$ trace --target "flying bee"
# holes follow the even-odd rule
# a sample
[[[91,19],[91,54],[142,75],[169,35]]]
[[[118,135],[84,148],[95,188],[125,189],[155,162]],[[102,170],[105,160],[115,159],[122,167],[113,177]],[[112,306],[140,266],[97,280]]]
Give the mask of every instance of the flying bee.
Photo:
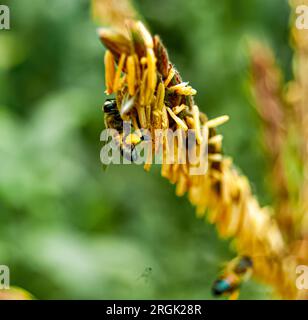
[[[123,121],[120,113],[118,109],[117,104],[115,99],[107,99],[104,104],[103,109],[105,114],[104,116],[104,120],[106,128],[115,129],[119,133],[113,137],[116,144],[120,149],[121,156],[126,159],[133,162],[137,160],[138,156],[137,152],[135,148],[137,144],[141,143],[145,139],[143,135],[136,133],[131,133],[124,135],[123,128]]]
[[[239,293],[239,289],[242,283],[248,280],[252,273],[253,267],[253,263],[251,258],[247,256],[239,256],[234,259],[228,263],[225,269],[222,274],[214,283],[212,288],[212,292],[214,296],[221,296],[225,295],[229,296],[229,300],[234,300],[238,298]]]

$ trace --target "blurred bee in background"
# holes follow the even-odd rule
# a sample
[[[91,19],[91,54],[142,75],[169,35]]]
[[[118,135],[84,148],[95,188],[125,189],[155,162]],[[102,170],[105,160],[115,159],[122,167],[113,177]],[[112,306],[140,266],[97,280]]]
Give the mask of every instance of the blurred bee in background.
[[[241,284],[249,279],[252,273],[253,269],[253,262],[251,258],[247,256],[239,256],[234,259],[228,263],[222,274],[214,283],[212,287],[212,292],[214,296],[228,296],[230,300],[236,300],[239,295],[239,291]]]
[[[116,99],[107,99],[104,104],[103,108],[104,112],[104,119],[106,128],[114,129],[118,131],[118,134],[113,137],[117,145],[119,146],[122,157],[123,157],[130,161],[136,161],[138,157],[137,152],[135,146],[143,141],[144,137],[140,134],[134,133],[130,133],[124,136],[123,127],[123,121],[120,113],[118,109]]]

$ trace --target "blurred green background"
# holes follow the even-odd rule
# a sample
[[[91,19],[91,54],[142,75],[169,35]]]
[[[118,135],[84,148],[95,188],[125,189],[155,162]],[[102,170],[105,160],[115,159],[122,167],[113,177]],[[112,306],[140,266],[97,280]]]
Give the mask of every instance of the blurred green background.
[[[158,166],[146,174],[141,166],[111,166],[105,172],[99,158],[101,145],[99,138],[103,125],[101,106],[104,101],[104,49],[96,35],[96,26],[90,19],[90,5],[88,0],[12,0],[1,2],[11,8],[11,31],[0,30],[0,264],[9,265],[11,272],[11,284],[20,286],[28,290],[38,299],[71,299],[154,298],[211,299],[211,285],[226,260],[235,256],[228,241],[219,239],[214,227],[195,217],[194,210],[185,198],[177,198],[174,194],[174,187],[162,178]],[[260,132],[260,121],[252,105],[252,98],[248,88],[249,68],[246,46],[247,37],[252,36],[266,40],[274,49],[282,67],[290,77],[291,51],[288,44],[289,7],[286,0],[188,0],[138,0],[135,5],[153,32],[160,34],[169,50],[170,57],[182,74],[198,91],[197,103],[211,118],[228,113],[232,120],[220,130],[225,136],[225,152],[233,157],[236,163],[249,178],[262,204],[270,204],[271,198],[266,179],[267,167]],[[241,291],[241,299],[271,299],[271,289],[250,280]]]

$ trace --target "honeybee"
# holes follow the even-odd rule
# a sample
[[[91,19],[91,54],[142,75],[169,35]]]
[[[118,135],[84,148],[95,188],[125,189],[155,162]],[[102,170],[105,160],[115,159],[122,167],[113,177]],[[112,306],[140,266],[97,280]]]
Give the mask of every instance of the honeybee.
[[[225,269],[222,274],[214,283],[212,288],[212,292],[214,296],[220,296],[225,295],[229,296],[229,300],[234,300],[238,298],[239,293],[239,289],[242,283],[247,280],[251,276],[253,268],[253,262],[251,258],[247,256],[239,256],[234,259],[228,263]]]
[[[123,121],[117,107],[117,104],[115,99],[106,99],[106,100],[103,107],[104,113],[104,117],[105,125],[107,128],[111,128],[121,132],[123,131]]]
[[[115,129],[120,134],[114,135],[114,139],[117,145],[119,146],[121,155],[128,160],[133,162],[137,160],[138,156],[135,146],[143,141],[144,137],[140,134],[134,133],[130,133],[124,136],[123,129],[123,121],[117,106],[116,99],[107,99],[104,104],[103,108],[104,112],[104,119],[106,128]]]

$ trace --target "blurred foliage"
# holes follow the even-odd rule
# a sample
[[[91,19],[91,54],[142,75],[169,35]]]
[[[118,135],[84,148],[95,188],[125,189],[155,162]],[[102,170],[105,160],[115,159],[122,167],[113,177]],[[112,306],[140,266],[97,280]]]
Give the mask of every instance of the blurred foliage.
[[[0,289],[0,300],[33,300],[34,298],[30,293],[23,289],[16,287],[11,287],[8,289]]]
[[[101,145],[99,138],[103,125],[101,106],[105,98],[104,92],[103,59],[104,49],[97,38],[96,27],[90,18],[89,0],[9,0],[8,4],[11,10],[11,31],[0,31],[0,264],[9,265],[11,272],[11,283],[27,289],[38,299],[58,298],[62,299],[163,298],[212,299],[210,288],[223,263],[234,256],[229,242],[218,238],[213,227],[195,218],[194,211],[185,198],[176,198],[173,186],[160,177],[159,167],[146,174],[139,166],[111,166],[105,173],[99,159]],[[283,69],[290,75],[291,52],[288,46],[288,6],[285,0],[220,0],[173,0],[163,1],[139,0],[134,3],[152,31],[161,35],[172,59],[183,75],[198,91],[197,104],[211,117],[229,113],[231,120],[222,130],[225,137],[225,152],[234,157],[236,163],[253,182],[254,190],[265,205],[272,199],[265,180],[266,163],[261,144],[259,119],[251,104],[251,99],[248,87],[248,64],[245,37],[252,35],[267,39],[275,49]],[[270,298],[270,289],[251,281],[242,288],[240,299]]]

